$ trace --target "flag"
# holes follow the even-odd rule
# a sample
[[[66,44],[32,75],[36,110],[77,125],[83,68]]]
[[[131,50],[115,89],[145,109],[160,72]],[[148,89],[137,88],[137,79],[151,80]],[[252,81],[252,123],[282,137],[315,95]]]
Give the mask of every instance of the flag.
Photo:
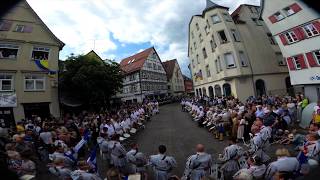
[[[88,142],[90,133],[89,130],[86,130],[83,137],[80,141],[81,142],[78,142],[76,146],[74,148],[75,153],[79,153],[78,152],[82,147],[82,146]]]
[[[90,166],[94,172],[97,172],[97,165],[96,158],[97,144],[91,151],[90,156],[87,160],[87,162]]]

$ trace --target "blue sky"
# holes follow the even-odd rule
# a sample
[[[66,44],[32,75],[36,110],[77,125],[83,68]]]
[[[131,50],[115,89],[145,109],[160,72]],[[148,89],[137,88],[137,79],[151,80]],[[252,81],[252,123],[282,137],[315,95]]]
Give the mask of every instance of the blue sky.
[[[27,0],[30,5],[58,38],[63,41],[66,45],[60,53],[60,59],[64,60],[70,53],[79,54],[84,54],[93,49],[104,59],[113,59],[118,62],[122,59],[152,46],[155,47],[162,61],[173,59],[177,59],[184,74],[189,75],[188,67],[189,61],[187,56],[188,46],[188,25],[192,16],[196,14],[200,14],[205,7],[206,0]],[[230,13],[234,10],[241,4],[248,4],[259,5],[260,0],[211,0],[216,3],[225,6],[230,7]]]

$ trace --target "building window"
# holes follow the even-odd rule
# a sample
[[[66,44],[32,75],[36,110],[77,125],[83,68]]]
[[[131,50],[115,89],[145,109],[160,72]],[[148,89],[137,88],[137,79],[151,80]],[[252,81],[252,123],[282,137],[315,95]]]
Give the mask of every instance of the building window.
[[[295,13],[293,9],[291,8],[293,7],[287,7],[283,9],[286,15],[289,16]]]
[[[196,42],[194,42],[194,46],[195,50],[197,49]]]
[[[246,56],[245,55],[243,51],[239,51],[240,60],[241,64],[242,67],[246,67],[248,65]]]
[[[199,29],[199,25],[200,24],[196,23],[196,28],[199,32],[200,27]]]
[[[228,68],[232,68],[236,67],[234,57],[232,53],[227,53],[223,55],[225,56],[224,57],[227,69]]]
[[[286,63],[284,56],[283,58],[282,53],[278,52],[276,52],[276,57],[277,61],[280,66],[286,66],[286,64],[285,61]]]
[[[222,31],[220,31],[218,32],[221,44],[229,42],[228,41],[227,37],[224,31],[223,29]]]
[[[223,16],[226,22],[227,21],[232,22],[232,19],[230,15],[226,13],[224,13]]]
[[[315,56],[316,61],[318,64],[319,66],[320,64],[320,50],[312,52],[314,53],[314,58]]]
[[[235,40],[233,41],[240,42],[240,38],[238,32],[235,30],[231,30],[232,35],[234,39]]]
[[[279,12],[276,12],[274,15],[278,22],[279,21],[281,20],[284,19],[284,16]]]
[[[216,14],[217,15],[212,15],[211,17],[214,25],[215,24],[221,22],[220,17]]]
[[[152,69],[157,70],[157,66],[154,62],[153,67],[154,68]]]
[[[210,34],[208,33],[210,32],[208,26],[205,26],[205,30],[206,34]]]
[[[0,60],[1,58],[12,59],[16,59],[17,57],[17,55],[19,47],[20,46],[8,44],[0,44]]]
[[[195,67],[194,58],[193,60],[192,58],[192,65],[194,69]]]
[[[218,60],[216,58],[215,62],[216,72],[219,73]]]
[[[296,35],[293,31],[288,31],[290,32],[285,33],[285,35],[287,39],[289,42],[289,43],[293,43],[297,41],[298,41],[298,39]]]
[[[49,54],[49,50],[51,49],[47,48],[39,47],[34,47],[33,50],[32,55],[32,59],[35,60],[48,60]]]
[[[302,69],[302,67],[298,56],[294,56],[296,57],[293,57],[293,61],[296,68],[296,70],[298,70]]]
[[[314,25],[315,24],[307,24],[309,25],[305,25],[303,28],[306,33],[308,37],[312,37],[320,34],[319,33],[319,32]]]
[[[210,25],[208,20],[207,18],[206,22],[208,29],[210,29]]]
[[[210,40],[210,43],[212,52],[214,52],[216,47],[216,43],[212,40]]]
[[[11,75],[4,74],[0,74],[0,91],[12,91],[13,89],[13,76]]]
[[[271,33],[267,33],[267,34],[270,44],[275,45],[277,44],[275,40],[274,39],[274,38]]]
[[[206,71],[207,77],[211,77],[211,75],[209,65],[206,66]]]
[[[199,34],[199,38],[200,42],[203,42],[203,39],[201,34]]]
[[[26,75],[24,79],[24,87],[25,91],[41,91],[45,90],[45,78],[44,76],[36,75]]]
[[[207,53],[205,48],[202,49],[204,59],[208,58],[207,57]]]
[[[16,25],[15,32],[24,32],[24,30],[25,26],[23,25]]]
[[[220,57],[219,55],[217,58],[218,59],[218,63],[219,71],[222,71],[222,67]]]
[[[192,39],[194,39],[194,34],[192,30],[191,35]]]
[[[252,18],[253,22],[258,26],[262,26],[262,24],[260,20],[256,18]]]
[[[197,64],[200,64],[199,57],[198,53],[196,56]]]
[[[158,65],[158,70],[162,70],[162,66],[160,65]]]

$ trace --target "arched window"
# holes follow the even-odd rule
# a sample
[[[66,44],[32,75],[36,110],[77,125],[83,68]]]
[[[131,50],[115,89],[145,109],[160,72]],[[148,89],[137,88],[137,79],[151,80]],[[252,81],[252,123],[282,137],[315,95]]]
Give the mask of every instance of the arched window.
[[[221,97],[222,95],[222,93],[220,85],[216,85],[214,86],[215,92],[216,97]]]
[[[209,92],[209,97],[214,97],[214,91],[212,86],[209,86],[208,90]]]
[[[231,86],[229,83],[225,83],[223,86],[224,96],[226,96],[227,97],[232,95]]]
[[[266,93],[265,82],[263,80],[259,79],[260,80],[257,80],[255,84],[256,86],[256,90],[257,96],[261,96],[266,95]]]

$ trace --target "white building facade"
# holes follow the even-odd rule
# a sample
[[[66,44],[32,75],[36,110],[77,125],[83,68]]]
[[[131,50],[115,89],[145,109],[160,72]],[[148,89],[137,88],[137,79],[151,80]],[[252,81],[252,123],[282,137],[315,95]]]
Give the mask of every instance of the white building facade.
[[[259,7],[248,5],[241,5],[235,12],[230,15],[227,7],[224,7],[207,0],[207,5],[202,14],[193,16],[189,25],[189,46],[188,55],[191,62],[190,66],[196,96],[234,96],[242,100],[254,95],[258,96],[265,95],[275,94],[279,95],[286,94],[288,88],[285,83],[289,78],[287,69],[281,52],[276,42],[272,39],[271,34],[263,21],[259,20]]]
[[[286,59],[290,75],[291,83],[296,87],[302,87],[305,94],[311,101],[316,102],[320,97],[320,15],[314,10],[301,1],[295,0],[261,0],[262,7],[261,14],[262,19],[264,19],[272,34],[278,43],[283,54]]]
[[[123,87],[122,92],[117,95],[122,101],[129,102],[141,102],[145,99],[156,99],[165,97],[168,93],[167,88],[167,78],[166,73],[162,65],[161,59],[159,57],[155,49],[153,47],[143,51],[139,53],[124,59],[120,62],[120,66],[124,74],[123,83]]]
[[[177,60],[176,59],[172,59],[174,60],[171,60],[163,62],[163,65],[167,74],[168,84],[168,95],[171,96],[176,96],[184,94],[185,91],[183,74],[182,73],[179,65]]]

